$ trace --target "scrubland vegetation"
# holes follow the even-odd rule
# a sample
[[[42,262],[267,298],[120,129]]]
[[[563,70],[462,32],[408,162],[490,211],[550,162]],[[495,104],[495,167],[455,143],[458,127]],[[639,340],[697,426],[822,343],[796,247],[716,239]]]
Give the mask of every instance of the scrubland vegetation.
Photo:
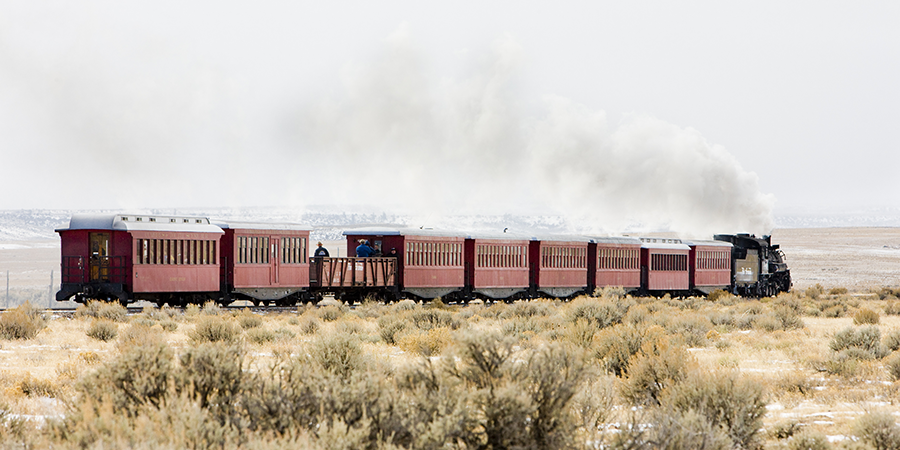
[[[439,302],[302,307],[291,313],[259,315],[246,310],[223,310],[211,304],[179,310],[150,308],[129,317],[120,305],[95,303],[80,307],[72,317],[54,317],[28,305],[0,314],[0,443],[6,448],[195,448],[426,449],[430,448],[751,449],[900,448],[900,427],[896,423],[900,395],[900,289],[856,293],[818,287],[762,300],[744,300],[719,291],[706,298],[631,298],[614,289],[566,302],[545,300],[490,305],[448,306]]]

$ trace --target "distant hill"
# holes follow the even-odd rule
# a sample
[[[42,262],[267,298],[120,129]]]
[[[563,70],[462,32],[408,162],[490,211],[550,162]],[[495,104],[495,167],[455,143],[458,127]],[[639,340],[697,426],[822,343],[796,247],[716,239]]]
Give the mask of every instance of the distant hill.
[[[504,228],[520,233],[584,233],[587,228],[559,216],[489,215],[451,215],[439,217],[379,212],[356,212],[337,207],[321,206],[304,210],[298,209],[268,207],[246,208],[194,208],[190,209],[126,211],[130,213],[170,215],[204,216],[216,220],[222,220],[301,223],[313,227],[312,240],[341,240],[344,229],[362,226],[381,225],[391,227],[419,227],[480,232],[502,232]],[[777,228],[872,227],[900,227],[900,208],[871,208],[848,212],[832,213],[811,210],[783,212],[776,215],[775,221]],[[72,213],[117,213],[122,211],[99,210],[87,211],[45,210],[0,210],[0,241],[18,241],[57,240],[57,235],[53,230],[66,226]],[[643,230],[637,223],[633,228],[620,231],[631,234],[648,231],[668,231],[664,230]],[[741,230],[722,230],[727,233],[736,232]]]

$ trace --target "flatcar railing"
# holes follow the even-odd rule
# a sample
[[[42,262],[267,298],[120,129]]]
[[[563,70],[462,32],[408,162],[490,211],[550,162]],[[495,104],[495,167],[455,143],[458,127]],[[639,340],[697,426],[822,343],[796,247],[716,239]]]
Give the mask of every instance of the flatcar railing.
[[[124,283],[126,278],[126,272],[125,257],[121,256],[117,256],[97,257],[87,261],[81,256],[63,256],[61,261],[62,283],[87,283],[92,281],[96,281],[110,283]]]
[[[329,257],[325,258],[310,258],[310,285],[320,287],[390,287],[396,285],[397,261],[395,257]]]

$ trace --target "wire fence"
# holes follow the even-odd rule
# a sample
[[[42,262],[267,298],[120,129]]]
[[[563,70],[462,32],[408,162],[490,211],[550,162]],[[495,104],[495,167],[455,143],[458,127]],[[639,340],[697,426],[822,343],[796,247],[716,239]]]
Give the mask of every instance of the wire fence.
[[[5,274],[5,294],[0,303],[0,309],[4,310],[14,308],[27,302],[38,307],[44,307],[52,309],[67,308],[65,307],[75,308],[74,302],[56,302],[55,296],[60,287],[58,274],[55,270],[51,271],[47,274],[47,279],[49,283],[46,288],[30,287],[11,287],[11,280],[11,272],[7,270]]]

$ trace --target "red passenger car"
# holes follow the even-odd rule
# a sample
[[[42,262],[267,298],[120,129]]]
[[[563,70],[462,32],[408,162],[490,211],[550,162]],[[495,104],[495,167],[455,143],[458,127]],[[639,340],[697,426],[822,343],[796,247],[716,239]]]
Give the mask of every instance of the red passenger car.
[[[588,293],[588,260],[590,239],[585,238],[556,236],[543,240],[533,239],[529,244],[529,256],[531,276],[537,295],[546,295],[559,298],[570,297],[577,294]]]
[[[208,298],[218,298],[220,289],[219,240],[223,232],[219,227],[211,224],[207,218],[117,214],[119,215],[73,215],[67,228],[56,230],[61,236],[61,258],[62,279],[61,288],[56,297],[59,302],[75,297],[76,302],[84,302],[89,299],[118,300],[124,304],[138,300],[177,303]]]
[[[642,238],[641,255],[642,287],[651,293],[666,293],[687,294],[690,290],[689,269],[688,261],[690,248],[678,239],[652,238]]]
[[[731,254],[733,246],[730,242],[716,241],[685,241],[684,243],[690,247],[689,265],[690,269],[690,283],[693,289],[707,295],[714,290],[719,289],[728,290],[731,283]]]
[[[250,300],[256,305],[272,302],[281,305],[292,305],[303,298],[309,289],[309,252],[308,247],[310,228],[295,224],[278,224],[239,222],[220,224],[224,232],[222,243],[223,282],[227,296],[222,301],[226,304],[233,300],[240,299]]]
[[[507,299],[519,297],[527,294],[530,287],[528,261],[529,238],[502,235],[492,236],[486,235],[475,235],[465,238],[466,287],[470,290],[470,294],[493,299]]]
[[[621,287],[628,291],[638,290],[641,286],[640,252],[642,243],[639,239],[631,237],[602,237],[593,239],[593,243],[589,247],[589,264],[588,268],[591,290],[608,287]]]
[[[424,299],[447,297],[451,299],[462,296],[464,288],[464,271],[463,250],[464,238],[462,234],[415,229],[367,228],[347,231],[343,232],[347,239],[347,255],[356,256],[356,250],[360,240],[366,240],[385,257],[390,257],[393,250],[397,253],[396,291]],[[365,261],[370,258],[360,258]]]

